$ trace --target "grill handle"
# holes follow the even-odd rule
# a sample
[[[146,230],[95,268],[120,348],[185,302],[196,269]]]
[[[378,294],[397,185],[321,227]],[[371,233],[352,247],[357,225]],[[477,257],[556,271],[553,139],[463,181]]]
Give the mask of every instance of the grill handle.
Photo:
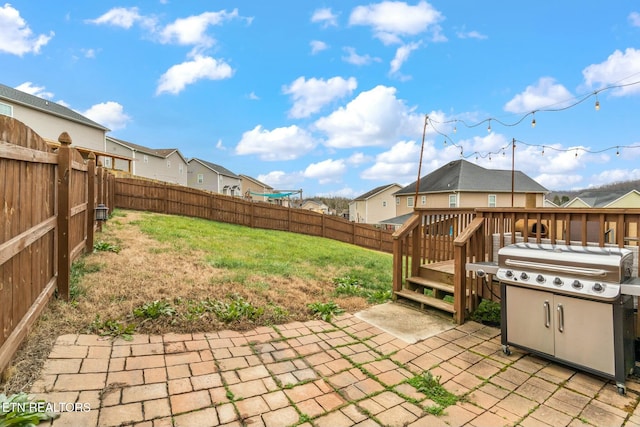
[[[550,327],[551,319],[550,306],[549,301],[545,301],[543,305],[544,314],[545,320],[545,327],[548,328]]]
[[[563,265],[561,266],[550,264],[535,262],[507,259],[505,265],[513,267],[520,267],[526,269],[542,269],[559,273],[580,274],[578,275],[597,277],[604,277],[608,274],[606,270],[600,269],[585,268]]]
[[[558,304],[557,306],[558,320],[558,331],[562,333],[564,332],[564,312],[562,304]]]

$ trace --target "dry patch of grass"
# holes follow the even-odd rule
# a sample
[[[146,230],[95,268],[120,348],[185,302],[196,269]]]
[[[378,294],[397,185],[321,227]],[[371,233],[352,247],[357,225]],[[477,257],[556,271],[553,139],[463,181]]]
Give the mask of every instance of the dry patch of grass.
[[[45,310],[16,356],[11,367],[3,375],[0,391],[8,394],[29,390],[58,335],[72,333],[102,333],[106,335],[125,335],[130,332],[150,334],[203,332],[227,329],[246,330],[259,326],[312,319],[314,315],[308,308],[309,303],[333,301],[348,313],[358,311],[373,304],[363,297],[336,293],[335,278],[358,271],[356,267],[345,268],[333,261],[311,273],[292,274],[288,271],[281,275],[245,267],[242,261],[234,269],[233,252],[224,255],[231,267],[221,267],[212,257],[212,251],[225,252],[219,248],[213,249],[184,241],[179,234],[188,232],[178,230],[175,239],[162,239],[142,230],[141,226],[152,214],[127,211],[112,218],[96,237],[100,251],[84,256],[76,268],[83,273],[73,290],[75,298],[69,303],[54,299]],[[384,266],[388,262],[388,290],[391,288],[391,255],[372,253],[376,264],[379,256]],[[247,239],[249,246],[251,237],[243,234],[239,239]],[[351,247],[354,253],[363,249]],[[203,222],[194,227],[207,227]],[[262,257],[267,258],[271,255],[263,252]],[[298,235],[289,235],[293,240]]]

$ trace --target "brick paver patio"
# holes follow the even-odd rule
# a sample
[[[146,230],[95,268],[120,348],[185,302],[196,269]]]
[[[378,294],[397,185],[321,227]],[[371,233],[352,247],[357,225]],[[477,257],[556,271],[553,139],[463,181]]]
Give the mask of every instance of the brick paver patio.
[[[182,426],[317,426],[475,426],[640,426],[640,380],[628,378],[626,396],[619,395],[613,383],[515,350],[508,358],[501,352],[499,330],[470,322],[414,344],[408,344],[347,313],[329,323],[317,320],[255,329],[244,333],[231,331],[197,334],[136,335],[132,341],[104,339],[93,335],[67,335],[59,337],[32,392],[36,396],[66,410],[52,424],[56,426],[109,426],[132,425],[138,427]],[[446,389],[463,398],[439,413],[433,410],[434,403],[408,383],[409,379],[428,371],[438,377]]]

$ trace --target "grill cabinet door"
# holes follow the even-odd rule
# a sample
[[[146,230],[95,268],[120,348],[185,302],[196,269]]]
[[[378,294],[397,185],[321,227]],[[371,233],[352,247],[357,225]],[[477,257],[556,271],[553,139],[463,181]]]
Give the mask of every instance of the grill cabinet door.
[[[507,339],[509,343],[541,352],[554,356],[554,297],[552,293],[511,286],[506,286],[507,322]]]
[[[613,308],[611,304],[556,295],[554,299],[554,314],[556,325],[555,354],[557,358],[561,359],[611,375],[615,375],[615,356],[613,318]],[[563,315],[563,329],[561,333],[558,323],[558,306],[562,307]]]

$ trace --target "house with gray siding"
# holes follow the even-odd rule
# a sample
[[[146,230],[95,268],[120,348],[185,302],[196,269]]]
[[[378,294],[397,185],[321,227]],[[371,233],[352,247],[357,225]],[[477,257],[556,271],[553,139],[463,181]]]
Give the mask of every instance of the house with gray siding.
[[[156,149],[150,148],[119,139],[107,136],[106,152],[110,154],[126,157],[132,159],[131,173],[136,176],[187,186],[187,161],[178,149],[173,148],[163,149]],[[104,165],[119,170],[125,170],[125,162],[114,159],[115,165]]]
[[[32,129],[47,141],[55,143],[62,132],[67,132],[71,138],[73,147],[82,147],[92,151],[105,152],[106,134],[109,129],[62,105],[18,90],[5,85],[0,84],[0,114],[12,117],[22,122]]]
[[[187,185],[190,187],[209,191],[220,194],[241,197],[243,194],[241,177],[235,174],[222,166],[197,158],[188,159]]]

